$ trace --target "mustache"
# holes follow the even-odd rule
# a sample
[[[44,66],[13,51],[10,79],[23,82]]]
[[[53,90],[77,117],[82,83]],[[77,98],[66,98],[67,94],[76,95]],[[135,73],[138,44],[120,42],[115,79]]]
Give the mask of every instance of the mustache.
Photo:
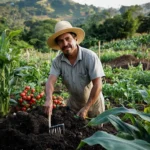
[[[69,45],[67,46],[65,46],[61,49],[64,50],[67,48],[71,48],[71,46]]]

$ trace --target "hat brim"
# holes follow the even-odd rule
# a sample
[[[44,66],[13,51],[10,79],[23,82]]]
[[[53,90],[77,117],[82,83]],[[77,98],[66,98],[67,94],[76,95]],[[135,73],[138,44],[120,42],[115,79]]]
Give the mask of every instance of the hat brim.
[[[56,38],[61,35],[65,33],[72,32],[76,34],[77,36],[77,43],[80,44],[83,40],[85,36],[85,33],[83,29],[75,27],[71,27],[73,28],[68,28],[57,32],[53,34],[53,35],[48,38],[47,43],[49,47],[56,50],[60,50],[60,48],[55,41]]]

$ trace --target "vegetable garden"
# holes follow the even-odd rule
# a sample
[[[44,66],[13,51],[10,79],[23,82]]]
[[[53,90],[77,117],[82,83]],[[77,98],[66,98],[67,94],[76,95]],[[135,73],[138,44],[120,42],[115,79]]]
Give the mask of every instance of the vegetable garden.
[[[83,150],[100,150],[109,149],[114,150],[118,149],[129,150],[150,150],[150,77],[150,62],[149,58],[150,52],[150,35],[145,35],[137,36],[133,38],[124,40],[113,41],[109,43],[104,43],[101,47],[100,56],[106,76],[103,80],[103,92],[105,99],[106,111],[95,118],[88,118],[84,120],[75,117],[75,113],[64,105],[69,95],[62,82],[61,78],[57,81],[53,99],[54,104],[53,108],[52,123],[53,125],[61,123],[65,123],[65,133],[52,135],[48,133],[48,117],[44,114],[43,107],[45,96],[45,82],[46,82],[53,58],[59,53],[51,50],[50,53],[46,54],[39,53],[32,49],[25,50],[11,45],[11,41],[20,31],[13,31],[6,35],[7,31],[4,31],[0,39],[0,94],[0,150],[11,149],[18,150],[22,149],[51,150],[76,150],[74,149]],[[98,47],[95,46],[90,48],[98,54]]]

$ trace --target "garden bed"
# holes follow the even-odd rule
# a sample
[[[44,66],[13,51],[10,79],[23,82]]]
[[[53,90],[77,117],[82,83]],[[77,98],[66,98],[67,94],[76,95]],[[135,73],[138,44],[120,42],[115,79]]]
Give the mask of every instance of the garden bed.
[[[52,120],[52,125],[63,123],[65,124],[65,133],[63,134],[52,134],[54,135],[49,134],[48,129],[48,121],[47,116],[44,112],[42,107],[38,107],[28,112],[25,112],[21,111],[14,114],[9,115],[0,122],[0,149],[3,150],[75,150],[82,139],[86,138],[90,136],[97,131],[100,130],[115,134],[115,130],[114,129],[110,124],[106,124],[102,127],[85,127],[86,123],[87,125],[88,120],[82,120],[84,119],[73,117],[76,115],[73,111],[66,107],[61,107],[53,111]],[[83,150],[104,150],[104,148],[103,148],[99,145],[92,146],[86,145]]]
[[[118,57],[115,59],[109,62],[108,65],[109,65],[114,68],[121,68],[128,69],[131,64],[133,66],[136,67],[141,64],[143,65],[143,70],[150,70],[150,60],[144,59],[137,59],[135,56],[131,55],[123,55],[119,57]]]

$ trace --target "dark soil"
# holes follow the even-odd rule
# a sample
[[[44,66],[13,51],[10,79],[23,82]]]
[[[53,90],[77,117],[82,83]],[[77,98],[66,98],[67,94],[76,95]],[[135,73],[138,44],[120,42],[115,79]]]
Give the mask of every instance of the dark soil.
[[[128,69],[130,65],[134,66],[135,67],[139,65],[140,64],[144,65],[143,66],[143,70],[150,70],[150,60],[142,59],[138,59],[132,55],[123,55],[119,57],[118,57],[115,59],[109,62],[108,65],[112,66],[114,68],[121,68]]]
[[[38,107],[28,112],[24,112],[20,111],[15,114],[11,114],[9,115],[0,122],[0,150],[75,150],[82,139],[86,138],[90,136],[97,131],[100,130],[115,134],[115,130],[114,129],[110,124],[106,124],[105,123],[103,127],[85,127],[86,124],[87,126],[88,120],[82,120],[84,119],[74,117],[75,113],[66,107],[62,107],[53,111],[52,120],[52,125],[56,125],[59,124],[64,123],[65,127],[65,132],[60,134],[59,133],[55,134],[49,134],[48,121],[47,116],[44,112],[42,107]],[[105,150],[100,145],[96,145],[92,146],[87,145],[81,150]]]

